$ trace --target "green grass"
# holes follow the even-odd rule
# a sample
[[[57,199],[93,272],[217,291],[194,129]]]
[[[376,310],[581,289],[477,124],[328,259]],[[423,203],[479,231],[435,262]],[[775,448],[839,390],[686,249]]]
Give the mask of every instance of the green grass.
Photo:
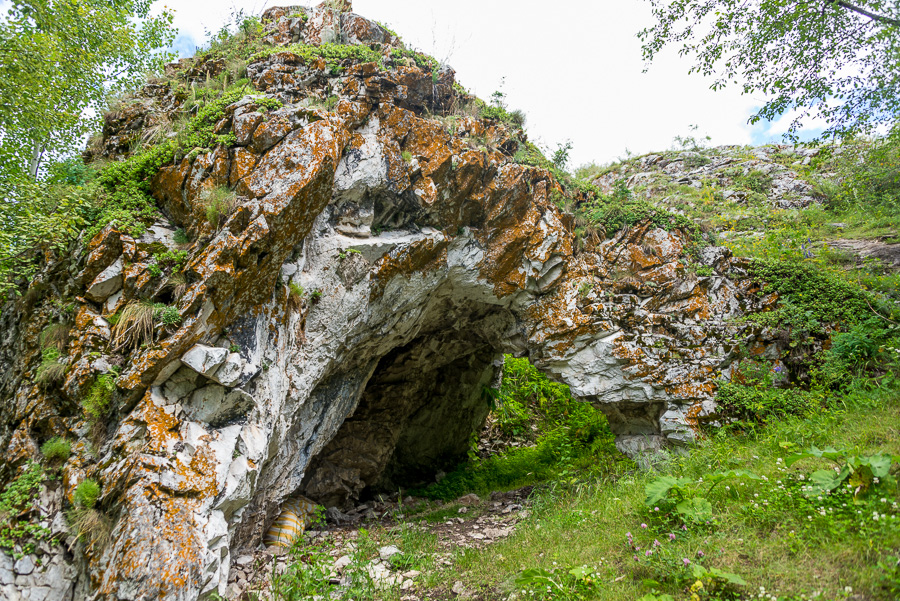
[[[115,374],[103,374],[98,377],[82,400],[82,405],[86,416],[91,423],[100,423],[101,420],[107,417],[112,408],[111,406],[113,395],[115,391]]]
[[[77,486],[73,494],[73,503],[78,507],[86,509],[92,509],[96,503],[100,495],[100,488],[97,482],[91,479],[85,479]]]
[[[644,552],[657,538],[665,551],[679,563],[683,558],[736,573],[749,583],[742,590],[755,593],[761,586],[787,600],[820,591],[825,599],[839,599],[848,586],[872,599],[893,599],[880,585],[879,561],[889,561],[900,545],[900,519],[894,503],[897,499],[897,486],[885,484],[843,513],[863,512],[852,518],[821,517],[816,511],[822,504],[807,501],[798,493],[799,475],[807,478],[818,462],[805,461],[786,469],[784,459],[794,450],[813,444],[857,449],[862,453],[887,452],[900,455],[900,392],[894,384],[873,390],[858,389],[845,400],[846,410],[823,412],[804,418],[785,418],[754,435],[737,436],[723,432],[695,446],[689,457],[675,458],[659,468],[659,473],[698,478],[713,470],[741,468],[769,478],[766,482],[717,486],[709,496],[716,520],[710,525],[692,525],[687,529],[644,506],[645,486],[657,473],[624,473],[616,479],[588,480],[576,486],[547,488],[536,496],[532,516],[509,538],[482,551],[469,551],[462,556],[446,580],[460,579],[476,590],[503,588],[523,569],[589,565],[601,575],[602,585],[593,588],[588,599],[637,599],[651,590],[642,581],[655,579],[662,590],[681,600],[690,598],[687,586],[664,582],[661,575],[674,575],[678,571],[634,559],[635,552],[625,544],[629,531]],[[875,510],[893,516],[879,523],[870,519]],[[789,491],[779,488],[781,480]]]
[[[470,492],[482,494],[516,488],[548,480],[571,478],[574,473],[586,470],[598,474],[607,472],[624,459],[615,452],[614,439],[604,414],[591,405],[577,401],[571,395],[567,386],[552,382],[526,360],[506,355],[502,389],[488,392],[494,408],[489,419],[489,436],[517,444],[496,455],[480,459],[473,449],[468,461],[459,466],[438,483],[412,493],[436,499],[451,500]]]
[[[41,454],[50,462],[63,462],[68,459],[71,453],[71,444],[65,439],[57,437],[53,437],[44,443],[41,447]]]

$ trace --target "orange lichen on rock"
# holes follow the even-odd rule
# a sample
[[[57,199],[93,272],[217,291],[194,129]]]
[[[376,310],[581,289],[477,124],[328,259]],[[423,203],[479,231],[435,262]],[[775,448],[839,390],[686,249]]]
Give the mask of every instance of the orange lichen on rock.
[[[431,239],[425,239],[412,244],[398,252],[390,253],[379,260],[374,267],[373,282],[370,297],[374,299],[379,297],[383,294],[388,283],[396,277],[410,277],[416,273],[431,271],[446,267],[447,261],[447,251],[450,241],[446,239],[438,241]]]

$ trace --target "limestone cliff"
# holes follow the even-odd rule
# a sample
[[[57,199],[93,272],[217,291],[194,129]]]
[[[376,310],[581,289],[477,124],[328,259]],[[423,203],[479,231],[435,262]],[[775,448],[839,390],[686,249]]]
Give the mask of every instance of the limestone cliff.
[[[575,251],[575,223],[551,200],[563,191],[550,171],[511,160],[527,141],[521,130],[500,121],[458,114],[465,96],[449,68],[422,64],[404,55],[400,41],[377,23],[325,6],[270,9],[263,18],[271,51],[258,54],[246,69],[251,84],[213,116],[219,143],[167,162],[148,177],[160,217],[138,237],[113,221],[86,243],[85,251],[65,260],[50,258],[28,294],[2,309],[0,443],[8,449],[0,480],[10,481],[51,435],[78,441],[41,509],[42,519],[70,547],[42,545],[43,566],[27,570],[0,553],[0,591],[13,600],[41,587],[46,599],[198,599],[224,590],[231,561],[240,549],[256,546],[286,497],[298,491],[327,506],[343,507],[369,488],[413,481],[453,464],[488,414],[482,390],[494,380],[503,353],[526,355],[543,371],[607,413],[620,449],[629,454],[691,440],[698,420],[714,416],[715,381],[728,375],[734,344],[766,349],[758,331],[730,319],[773,303],[746,274],[746,264],[672,222],[650,219]],[[127,108],[107,117],[103,139],[91,156],[125,159],[136,136],[179,110],[185,101],[168,86],[151,82]],[[87,476],[102,485],[98,506],[112,521],[108,543],[70,538],[61,512],[71,505],[74,487]],[[65,378],[57,384],[39,383],[40,333],[55,322],[72,326],[64,346]],[[144,302],[175,308],[176,317],[153,321],[144,339],[121,325],[123,311]],[[172,64],[170,76],[200,84],[224,69],[224,62],[210,59]],[[104,376],[114,383],[108,411],[101,421],[87,419],[82,402]],[[336,59],[302,52],[296,47],[360,46],[377,61],[360,52]],[[223,189],[235,192],[210,214],[211,199]],[[175,268],[159,256],[181,256]]]

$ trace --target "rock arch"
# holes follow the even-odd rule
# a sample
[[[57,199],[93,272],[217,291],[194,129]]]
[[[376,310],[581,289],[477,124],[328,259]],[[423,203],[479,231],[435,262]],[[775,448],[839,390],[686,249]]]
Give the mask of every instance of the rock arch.
[[[125,356],[117,383],[119,410],[95,462],[77,454],[65,468],[75,482],[86,474],[100,481],[115,524],[110,546],[84,548],[77,597],[95,593],[110,599],[193,599],[223,592],[231,560],[242,548],[257,545],[283,499],[302,488],[328,502],[342,503],[373,482],[413,474],[459,452],[460,440],[484,418],[479,389],[492,378],[495,359],[505,351],[528,356],[537,367],[607,413],[620,449],[630,454],[691,440],[697,419],[714,413],[715,380],[728,372],[735,343],[758,343],[757,333],[727,319],[770,302],[746,276],[746,265],[723,249],[706,248],[687,258],[691,238],[668,221],[638,223],[580,253],[574,252],[575,226],[551,200],[561,188],[547,169],[513,163],[511,155],[526,139],[500,123],[462,117],[450,128],[420,115],[425,108],[438,112],[454,98],[452,70],[430,74],[410,65],[355,64],[337,77],[322,60],[308,64],[288,51],[261,57],[247,68],[256,88],[285,101],[264,120],[255,97],[246,97],[225,108],[215,131],[234,133],[234,144],[160,168],[150,187],[165,217],[137,240],[109,226],[90,242],[74,287],[85,292],[76,302],[77,333],[62,394],[77,400],[108,365],[93,356],[109,346],[109,318],[129,300],[154,295],[160,283],[151,276],[152,247],[174,247],[173,230],[182,226],[198,240],[190,250],[187,291],[176,302],[183,323],[158,343]],[[24,342],[29,325],[16,306],[4,310],[4,385],[2,438],[19,461],[38,450],[29,433],[67,419],[26,376],[40,358],[36,345]],[[375,24],[319,7],[308,23],[279,8],[270,29],[274,44],[300,39],[398,42]],[[202,192],[226,184],[240,196],[234,213],[217,228],[204,219]],[[332,111],[295,101],[334,92],[341,98]],[[107,135],[107,151],[125,139],[127,123],[122,123],[122,135]],[[84,439],[87,426],[74,418],[68,428]],[[687,265],[699,262],[713,275],[698,277]],[[442,434],[422,446],[416,431]],[[369,458],[352,455],[363,444]]]

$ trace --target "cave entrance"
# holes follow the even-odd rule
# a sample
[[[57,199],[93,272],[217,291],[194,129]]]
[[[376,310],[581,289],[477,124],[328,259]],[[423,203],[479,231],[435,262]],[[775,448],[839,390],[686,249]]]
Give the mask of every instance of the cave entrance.
[[[346,508],[376,492],[391,491],[432,481],[437,471],[448,471],[466,457],[472,434],[480,430],[491,410],[485,388],[492,386],[502,366],[502,350],[478,327],[459,327],[453,327],[421,336],[383,356],[367,383],[354,412],[347,417],[333,438],[311,460],[300,488],[301,493],[327,507]]]

